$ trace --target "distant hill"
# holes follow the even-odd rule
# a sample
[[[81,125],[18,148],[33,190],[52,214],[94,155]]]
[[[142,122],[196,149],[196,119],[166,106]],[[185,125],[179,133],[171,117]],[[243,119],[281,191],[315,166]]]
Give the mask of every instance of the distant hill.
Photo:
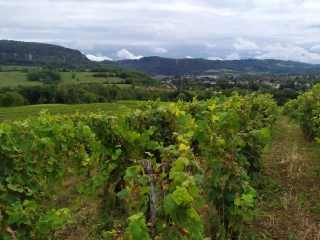
[[[25,42],[6,40],[0,40],[0,65],[34,65],[39,66],[50,65],[56,67],[63,67],[73,69],[87,68],[91,68],[97,65],[96,63],[91,61],[83,54],[80,51],[67,48],[50,44],[37,43],[29,42]]]
[[[254,59],[225,61],[215,60],[215,61],[203,59],[175,59],[156,57],[145,57],[138,60],[124,60],[117,62],[123,66],[142,71],[149,74],[178,75],[189,74],[222,73],[253,73],[292,74],[298,75],[303,74],[320,74],[320,65],[315,65],[291,61],[273,60],[260,60]]]
[[[50,44],[4,40],[0,40],[0,65],[42,66],[50,65],[59,68],[64,68],[78,70],[101,68],[112,71],[117,70],[124,70],[127,68],[138,70],[151,75],[179,75],[188,74],[192,75],[196,74],[225,73],[235,74],[240,73],[255,73],[259,74],[263,73],[284,74],[304,75],[309,74],[320,74],[320,65],[315,65],[291,61],[271,60],[258,60],[254,59],[242,60],[223,61],[215,60],[215,61],[198,58],[199,59],[175,59],[156,57],[145,57],[137,60],[104,61],[99,63],[90,60],[83,54],[80,51]]]
[[[50,44],[4,40],[0,40],[0,65],[35,66],[52,66],[61,70],[64,68],[68,70],[78,70],[83,71],[89,69],[97,75],[102,76],[109,76],[118,77],[124,80],[126,84],[143,85],[155,85],[158,83],[148,75],[142,72],[126,68],[114,61],[95,62],[90,60],[83,54],[80,51],[59,46]]]

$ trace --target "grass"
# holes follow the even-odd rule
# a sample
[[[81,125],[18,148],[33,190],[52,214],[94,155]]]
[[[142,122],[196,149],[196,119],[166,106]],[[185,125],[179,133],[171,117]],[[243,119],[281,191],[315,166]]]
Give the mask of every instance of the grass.
[[[207,73],[222,73],[220,72],[227,73],[231,73],[236,72],[230,69],[210,69],[205,71]]]
[[[320,214],[319,210],[320,202],[320,195],[319,176],[316,172],[320,170],[319,156],[320,152],[319,147],[316,143],[306,140],[303,133],[298,125],[290,120],[287,116],[279,116],[272,133],[273,138],[271,142],[265,150],[262,159],[263,167],[264,172],[260,176],[260,194],[261,200],[256,210],[257,217],[250,231],[255,233],[256,239],[320,239]],[[268,235],[264,234],[268,231]]]
[[[26,73],[20,71],[24,68],[33,69],[40,68],[38,67],[12,66],[0,66],[2,70],[0,73],[0,87],[14,86],[23,85],[40,85],[43,83],[39,82],[28,81],[27,78]],[[124,80],[120,78],[116,77],[95,77],[91,76],[95,73],[89,72],[61,72],[62,82],[67,83],[77,84],[90,83],[111,83],[109,84],[124,82]],[[127,88],[125,87],[132,86],[127,84],[125,86],[121,86],[123,84],[118,84],[122,87]],[[75,75],[73,79],[72,75]]]
[[[61,72],[62,81],[66,83],[106,83],[104,82],[112,83],[116,83],[123,82],[124,80],[120,78],[116,77],[95,77],[91,76],[95,73],[89,72]],[[75,74],[75,78],[72,78],[72,75]],[[77,80],[78,78],[79,80],[79,81]]]
[[[35,66],[20,66],[11,65],[7,66],[0,66],[3,72],[4,71],[21,71],[26,68],[30,70],[35,69],[41,69],[41,67]]]
[[[81,104],[76,105],[56,104],[46,104],[25,106],[4,108],[0,108],[0,122],[7,121],[12,121],[21,120],[25,119],[29,117],[34,117],[38,115],[44,109],[48,110],[52,115],[59,114],[64,114],[68,115],[73,114],[77,112],[83,113],[90,112],[104,111],[117,112],[121,111],[122,107],[136,108],[139,102],[136,101],[120,101],[116,103],[103,103]]]
[[[43,84],[41,82],[37,82],[27,81],[26,77],[26,73],[16,72],[0,72],[0,87],[14,86],[23,85],[39,85]]]

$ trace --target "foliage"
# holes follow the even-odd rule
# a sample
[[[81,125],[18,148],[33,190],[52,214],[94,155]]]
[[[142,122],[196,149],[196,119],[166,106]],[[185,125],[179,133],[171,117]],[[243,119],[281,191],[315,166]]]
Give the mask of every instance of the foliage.
[[[320,84],[316,84],[318,85],[313,86],[312,90],[308,92],[301,94],[296,100],[292,100],[287,103],[284,107],[284,114],[288,114],[299,122],[302,129],[307,136],[314,138],[319,142],[320,137]]]
[[[71,219],[67,208],[58,209],[53,205],[44,205],[44,199],[55,195],[48,187],[50,183],[59,184],[66,176],[75,175],[82,183],[78,191],[85,196],[91,196],[100,188],[104,188],[122,178],[127,182],[125,188],[117,194],[120,199],[124,199],[129,209],[130,215],[126,229],[109,229],[102,234],[107,237],[120,237],[124,239],[150,239],[149,234],[150,223],[145,213],[148,208],[150,185],[152,181],[156,194],[157,239],[205,239],[203,219],[200,211],[207,202],[213,205],[220,220],[218,225],[212,227],[233,237],[239,234],[242,224],[251,220],[256,198],[255,190],[250,186],[249,168],[259,157],[268,137],[268,129],[275,116],[275,102],[268,96],[255,94],[242,97],[235,94],[229,98],[221,95],[207,101],[198,101],[164,104],[159,101],[142,104],[138,110],[111,116],[105,113],[53,117],[44,112],[40,117],[28,119],[22,122],[5,123],[0,126],[0,151],[2,166],[0,173],[3,177],[0,183],[0,211],[2,218],[0,233],[5,239],[15,238],[26,238],[41,239],[53,237],[56,229],[65,226]],[[152,174],[145,173],[139,162],[144,159],[149,160],[152,164]]]
[[[40,81],[48,84],[54,82],[60,81],[61,80],[61,76],[59,72],[58,71],[53,69],[44,68],[41,70],[37,70],[31,71],[27,73],[27,79],[30,81]]]
[[[96,67],[98,68],[94,68],[90,71],[94,72],[93,77],[117,77],[125,80],[124,84],[131,84],[148,86],[152,86],[157,85],[157,82],[151,78],[151,77],[144,73],[136,70],[123,69],[119,69],[117,68],[111,69],[107,67]]]
[[[118,101],[120,102],[108,103],[104,103],[82,104],[75,105],[57,104],[49,104],[43,105],[43,104],[23,106],[24,107],[9,107],[1,108],[0,122],[7,121],[11,121],[24,120],[32,116],[38,116],[42,109],[46,109],[53,115],[61,114],[66,115],[73,115],[78,112],[82,114],[86,114],[100,111],[109,112],[113,114],[124,112],[126,111],[126,108],[131,108],[136,109],[140,103],[136,101]]]

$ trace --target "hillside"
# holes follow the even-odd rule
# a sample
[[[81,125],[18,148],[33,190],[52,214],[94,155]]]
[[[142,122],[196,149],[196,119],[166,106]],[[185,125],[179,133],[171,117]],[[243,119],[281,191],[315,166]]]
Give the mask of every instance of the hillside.
[[[284,74],[293,74],[297,75],[302,74],[320,74],[320,69],[319,65],[315,65],[291,61],[273,60],[258,60],[254,59],[225,61],[215,60],[215,61],[203,59],[175,59],[155,57],[145,57],[138,60],[126,60],[118,61],[120,65],[142,71],[149,74],[177,75],[188,74],[220,73],[261,73]]]
[[[71,49],[55,45],[50,44],[4,40],[0,40],[0,65],[40,66],[50,65],[59,68],[64,68],[78,70],[101,68],[108,70],[131,68],[152,75],[158,74],[163,75],[205,74],[214,73],[228,73],[232,74],[241,73],[255,73],[259,74],[263,73],[303,75],[310,74],[320,74],[320,65],[315,65],[291,61],[271,60],[260,60],[252,59],[225,61],[215,60],[215,61],[198,58],[199,59],[175,59],[156,57],[145,57],[138,60],[126,60],[95,62],[90,60],[78,50]]]
[[[96,63],[91,61],[83,54],[80,51],[67,48],[50,44],[37,43],[29,42],[25,42],[6,40],[0,40],[0,65],[16,65],[39,66],[50,65],[56,67],[63,67],[73,69],[87,68],[91,68],[97,65]]]

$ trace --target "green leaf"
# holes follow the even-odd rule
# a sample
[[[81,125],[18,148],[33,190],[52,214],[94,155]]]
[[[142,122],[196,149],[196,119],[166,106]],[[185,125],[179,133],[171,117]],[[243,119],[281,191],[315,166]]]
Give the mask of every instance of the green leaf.
[[[150,189],[150,187],[148,186],[142,186],[140,189],[140,194],[143,195],[146,193],[149,193]]]
[[[8,176],[6,179],[6,181],[9,183],[11,183],[16,179],[12,176]]]
[[[203,132],[201,132],[197,135],[197,139],[201,142],[203,142],[209,139],[209,135]]]
[[[172,198],[177,204],[178,205],[182,204],[183,203],[187,203],[193,200],[193,199],[187,190],[188,189],[182,188],[178,188],[177,190],[172,193]]]
[[[128,219],[131,220],[139,220],[143,215],[143,213],[141,212],[138,213],[129,217]]]
[[[177,208],[178,205],[176,203],[173,199],[171,194],[169,194],[165,197],[164,202],[164,210],[168,213],[170,213]]]
[[[121,200],[122,200],[129,196],[129,193],[127,189],[125,189],[117,193],[117,195],[120,199]]]
[[[127,178],[136,179],[137,177],[138,167],[134,166],[135,167],[131,167],[126,170],[126,172],[125,181]]]
[[[143,176],[139,178],[138,181],[140,184],[144,185],[150,181],[150,177],[148,176]]]
[[[14,191],[17,191],[17,188],[15,186],[10,183],[7,185],[8,188]]]
[[[31,210],[35,211],[37,209],[37,205],[36,202],[32,201],[27,204],[27,205]]]
[[[252,195],[250,194],[242,194],[242,198],[247,202],[245,203],[252,203],[254,201]]]
[[[199,188],[197,186],[193,186],[189,191],[190,191],[190,193],[193,197],[197,197],[199,192]]]
[[[188,122],[192,120],[192,116],[189,114],[187,115],[179,115],[178,118],[178,122],[182,124],[182,125],[186,125]]]
[[[189,217],[193,219],[198,221],[199,219],[200,221],[200,217],[197,212],[196,212],[194,208],[191,208],[186,211],[188,212],[186,212]]]
[[[147,149],[155,151],[153,150],[155,150],[159,148],[160,146],[158,142],[154,141],[148,141],[145,146],[146,146]]]
[[[188,230],[190,235],[192,236],[196,236],[199,237],[194,239],[204,239],[201,237],[201,233],[203,230],[203,225],[202,221],[192,221],[192,223],[188,225],[187,230]]]

